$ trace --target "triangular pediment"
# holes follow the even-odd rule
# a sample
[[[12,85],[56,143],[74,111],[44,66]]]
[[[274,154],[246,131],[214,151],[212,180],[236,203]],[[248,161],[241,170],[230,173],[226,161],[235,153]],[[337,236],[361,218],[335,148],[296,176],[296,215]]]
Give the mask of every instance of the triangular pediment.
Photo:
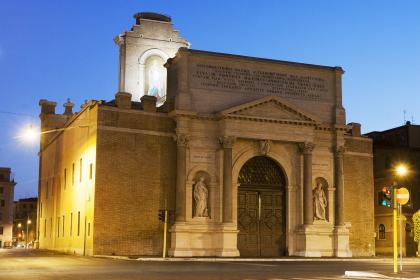
[[[269,96],[257,100],[236,106],[220,112],[221,115],[225,117],[248,118],[265,120],[290,121],[296,122],[315,123],[320,123],[319,119],[311,114],[306,112],[295,105],[288,102],[282,98],[274,96]]]

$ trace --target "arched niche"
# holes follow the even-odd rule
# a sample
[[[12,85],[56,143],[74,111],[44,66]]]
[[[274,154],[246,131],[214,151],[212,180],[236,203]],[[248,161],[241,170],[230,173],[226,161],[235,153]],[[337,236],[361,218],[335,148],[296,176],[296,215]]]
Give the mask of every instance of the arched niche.
[[[142,95],[149,95],[157,97],[157,106],[161,105],[165,102],[166,98],[167,88],[167,71],[164,65],[169,57],[166,53],[158,49],[149,49],[140,56],[139,61],[139,76],[140,74],[139,80],[140,80],[139,84],[141,88]]]

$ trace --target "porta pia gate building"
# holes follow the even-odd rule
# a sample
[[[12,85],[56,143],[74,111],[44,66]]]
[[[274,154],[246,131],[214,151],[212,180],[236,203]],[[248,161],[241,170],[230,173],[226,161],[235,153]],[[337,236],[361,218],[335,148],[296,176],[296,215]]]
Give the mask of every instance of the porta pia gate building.
[[[66,102],[64,115],[55,113],[56,102],[40,100],[42,131],[59,130],[44,134],[41,138],[38,231],[40,248],[94,255],[160,255],[162,250],[163,225],[158,219],[158,209],[170,208],[175,211],[174,223],[169,228],[169,256],[312,256],[374,256],[374,238],[372,147],[371,140],[360,135],[360,124],[345,124],[345,111],[342,105],[341,68],[256,58],[194,50],[173,30],[170,18],[156,14],[136,14],[136,22],[131,31],[120,34],[115,40],[120,47],[119,90],[113,101],[88,101],[78,113],[72,113],[72,102]],[[165,68],[156,62],[166,61]]]

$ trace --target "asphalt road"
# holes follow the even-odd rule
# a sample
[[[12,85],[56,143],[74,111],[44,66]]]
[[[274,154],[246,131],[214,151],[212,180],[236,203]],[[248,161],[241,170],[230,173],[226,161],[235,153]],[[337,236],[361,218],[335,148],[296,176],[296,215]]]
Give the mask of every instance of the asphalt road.
[[[134,279],[161,280],[172,279],[191,280],[195,279],[204,280],[238,279],[245,280],[263,279],[267,280],[290,279],[297,280],[310,279],[343,279],[345,271],[371,271],[391,276],[392,266],[391,260],[382,260],[384,259],[341,261],[332,260],[310,261],[289,261],[261,262],[237,261],[233,262],[219,261],[150,261],[120,260],[104,258],[84,257],[60,254],[49,251],[17,249],[0,249],[0,279],[23,279],[27,280],[36,279],[87,279],[91,280],[114,279]],[[395,279],[420,277],[420,260],[407,260],[404,269],[404,273],[399,275]]]

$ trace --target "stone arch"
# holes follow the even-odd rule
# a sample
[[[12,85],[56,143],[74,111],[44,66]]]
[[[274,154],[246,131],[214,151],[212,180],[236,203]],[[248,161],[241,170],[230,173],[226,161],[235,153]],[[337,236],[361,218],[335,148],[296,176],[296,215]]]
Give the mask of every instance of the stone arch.
[[[166,62],[169,58],[169,57],[166,53],[159,49],[153,48],[151,49],[149,49],[142,53],[142,54],[139,58],[139,64],[144,66],[147,59],[152,56],[158,56],[165,60]]]

